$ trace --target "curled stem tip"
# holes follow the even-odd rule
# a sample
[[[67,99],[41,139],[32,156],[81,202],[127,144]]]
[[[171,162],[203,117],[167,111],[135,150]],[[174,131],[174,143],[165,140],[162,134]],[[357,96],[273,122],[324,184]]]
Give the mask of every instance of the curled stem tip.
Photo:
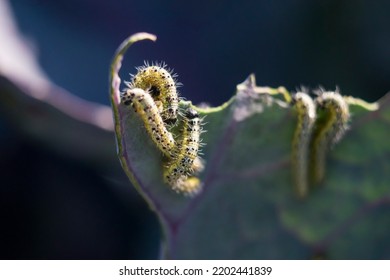
[[[146,40],[156,41],[157,37],[155,35],[144,32],[140,32],[142,33],[137,33],[130,36],[122,42],[116,51],[111,63],[110,68],[109,80],[110,88],[110,92],[111,100],[116,102],[118,105],[119,101],[119,89],[121,80],[118,73],[121,67],[121,63],[124,55],[129,47],[136,42]]]

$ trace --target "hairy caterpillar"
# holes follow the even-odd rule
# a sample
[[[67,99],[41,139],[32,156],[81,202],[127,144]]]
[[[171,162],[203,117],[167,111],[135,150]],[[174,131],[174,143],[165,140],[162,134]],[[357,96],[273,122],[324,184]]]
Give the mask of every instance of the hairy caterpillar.
[[[201,121],[197,112],[193,108],[189,108],[184,112],[183,121],[183,125],[181,139],[177,146],[176,156],[169,164],[164,173],[164,180],[177,192],[189,195],[199,192],[201,188],[200,180],[195,177],[187,177],[203,168],[203,164],[198,156],[199,149],[201,145],[200,143],[201,125]]]
[[[315,105],[311,97],[306,93],[302,92],[298,92],[292,96],[292,102],[298,114],[298,120],[293,139],[292,146],[292,172],[294,179],[294,183],[298,196],[303,197],[307,194],[309,185],[308,180],[308,170],[309,148],[310,139],[316,116],[316,112]]]
[[[178,85],[175,79],[176,75],[171,75],[171,71],[166,69],[166,65],[163,63],[149,66],[146,62],[144,66],[137,67],[137,74],[132,75],[132,81],[126,85],[130,88],[140,88],[148,92],[154,100],[164,122],[168,124],[172,124],[175,123],[177,118],[178,104],[179,99],[176,87]]]
[[[347,128],[347,124],[350,117],[349,106],[342,96],[337,92],[326,92],[321,90],[317,92],[318,96],[315,101],[319,110],[319,117],[316,122],[311,143],[311,157],[310,162],[311,166],[310,173],[311,174],[310,178],[313,184],[317,184],[321,182],[325,174],[325,164],[327,151],[342,138]]]
[[[156,105],[152,97],[148,93],[143,90],[139,88],[130,88],[123,92],[121,98],[121,102],[125,105],[132,105],[136,113],[138,113],[142,119],[145,125],[146,129],[148,133],[151,137],[153,141],[164,155],[170,158],[174,157],[174,151],[176,147],[176,144],[171,132],[168,131],[164,123]]]

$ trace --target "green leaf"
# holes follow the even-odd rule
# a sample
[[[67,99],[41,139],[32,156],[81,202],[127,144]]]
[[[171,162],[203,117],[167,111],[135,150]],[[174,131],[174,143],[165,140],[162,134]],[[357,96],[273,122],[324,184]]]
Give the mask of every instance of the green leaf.
[[[130,37],[117,51],[110,71],[111,100],[113,108],[119,158],[128,177],[159,217],[164,234],[162,242],[162,257],[180,259],[302,259],[322,257],[339,259],[364,258],[390,258],[390,221],[389,217],[390,183],[390,129],[390,94],[379,102],[380,110],[372,111],[362,102],[351,106],[352,122],[343,140],[329,153],[326,178],[322,185],[312,189],[306,199],[299,199],[294,192],[290,165],[291,143],[297,120],[295,112],[277,97],[259,93],[253,75],[237,87],[237,93],[231,100],[217,108],[196,108],[205,119],[203,139],[206,144],[203,150],[207,168],[200,176],[204,184],[203,192],[194,197],[185,197],[174,192],[162,181],[163,158],[149,137],[140,118],[128,107],[121,105],[119,95],[120,79],[118,73],[124,53],[133,42],[146,39],[155,40],[155,36],[145,33],[139,33]],[[180,107],[193,106],[188,102],[181,101]]]

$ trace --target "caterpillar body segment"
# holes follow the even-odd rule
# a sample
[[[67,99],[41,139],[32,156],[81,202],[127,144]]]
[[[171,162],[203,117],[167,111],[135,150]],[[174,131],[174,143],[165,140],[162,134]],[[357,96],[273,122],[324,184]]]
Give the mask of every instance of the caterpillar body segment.
[[[348,123],[350,118],[349,106],[346,101],[344,97],[337,92],[321,92],[315,101],[319,109],[325,110],[329,117],[326,123],[326,127],[324,129],[324,133],[327,134],[329,143],[331,146],[337,143],[344,135],[348,127]]]
[[[148,92],[154,100],[163,120],[167,124],[172,124],[176,123],[178,110],[179,99],[177,89],[178,84],[175,79],[175,75],[172,75],[170,70],[166,70],[166,65],[163,63],[149,66],[146,62],[145,65],[137,68],[137,74],[133,75],[131,83],[129,83],[129,88],[140,88]]]
[[[292,144],[292,173],[296,192],[299,197],[304,197],[307,195],[309,188],[308,164],[309,160],[309,145],[313,127],[316,117],[316,108],[313,100],[306,92],[298,92],[292,96],[292,103],[297,114],[297,125],[294,134]]]
[[[313,134],[311,145],[310,174],[312,184],[317,184],[321,183],[325,175],[326,170],[326,158],[327,152],[344,136],[350,118],[349,107],[346,101],[338,92],[324,91],[318,91],[318,96],[315,101],[319,110],[322,114],[322,117],[317,120]]]
[[[178,142],[175,154],[176,156],[169,164],[164,173],[164,179],[167,184],[171,186],[174,191],[188,195],[196,194],[201,188],[200,180],[192,175],[203,169],[203,162],[198,156],[200,146],[201,120],[197,112],[193,108],[188,108],[184,113],[183,124],[181,138]]]
[[[142,89],[138,88],[130,88],[122,93],[121,102],[125,105],[132,105],[136,113],[140,116],[144,123],[146,129],[151,138],[158,148],[163,154],[169,158],[175,158],[175,153],[176,143],[171,132],[168,131],[164,123],[156,105],[152,97],[146,92]]]

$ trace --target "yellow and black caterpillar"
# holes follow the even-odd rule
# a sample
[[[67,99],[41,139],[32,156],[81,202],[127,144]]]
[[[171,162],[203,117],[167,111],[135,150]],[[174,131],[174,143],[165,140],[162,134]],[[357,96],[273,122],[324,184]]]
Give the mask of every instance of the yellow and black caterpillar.
[[[147,132],[156,146],[164,155],[167,163],[163,164],[164,168],[163,177],[165,182],[175,191],[187,195],[191,195],[200,191],[201,187],[201,180],[194,175],[203,169],[203,162],[199,156],[199,150],[201,146],[200,135],[202,132],[202,120],[196,110],[190,107],[186,108],[185,111],[179,114],[179,99],[176,87],[177,83],[171,75],[170,71],[165,69],[165,64],[159,65],[137,67],[138,73],[132,77],[132,81],[126,84],[128,88],[121,94],[121,103],[128,106],[131,105],[142,120],[145,126]],[[171,124],[175,123],[179,119],[181,119],[179,136],[171,132]]]

